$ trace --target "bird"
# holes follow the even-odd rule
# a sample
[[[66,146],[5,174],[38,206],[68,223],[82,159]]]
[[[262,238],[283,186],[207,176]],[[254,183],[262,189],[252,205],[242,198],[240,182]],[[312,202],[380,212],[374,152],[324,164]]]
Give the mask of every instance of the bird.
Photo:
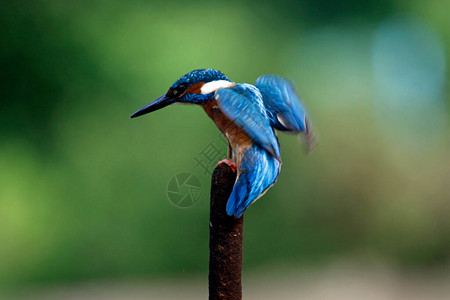
[[[225,137],[228,142],[228,150],[227,159],[220,161],[218,165],[225,163],[231,167],[236,174],[236,180],[226,206],[226,213],[235,218],[240,218],[249,206],[262,196],[277,181],[281,168],[280,146],[277,136],[277,130],[289,133],[300,134],[304,137],[308,149],[312,149],[313,136],[310,117],[301,101],[297,95],[293,83],[283,77],[269,74],[260,76],[256,81],[254,85],[245,83],[236,83],[229,79],[223,72],[213,69],[196,69],[182,76],[172,84],[166,93],[143,107],[129,117],[135,118],[177,103],[200,105],[206,113]]]

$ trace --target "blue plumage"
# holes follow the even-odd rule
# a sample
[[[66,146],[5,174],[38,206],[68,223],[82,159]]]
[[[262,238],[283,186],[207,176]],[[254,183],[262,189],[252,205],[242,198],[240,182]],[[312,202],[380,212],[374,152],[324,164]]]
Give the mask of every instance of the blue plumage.
[[[305,111],[300,102],[291,83],[279,76],[273,75],[262,75],[256,80],[255,85],[260,91],[263,96],[264,105],[266,106],[267,110],[271,112],[272,116],[272,120],[271,125],[275,128],[282,131],[292,131],[298,133],[306,130],[306,116]]]
[[[225,136],[232,151],[227,163],[235,165],[237,172],[237,177],[234,187],[227,204],[227,214],[239,218],[251,204],[264,194],[276,181],[281,168],[280,149],[275,129],[295,133],[305,133],[308,137],[307,141],[311,141],[310,121],[305,110],[296,94],[293,85],[284,78],[273,75],[264,75],[258,78],[254,86],[249,84],[236,84],[227,78],[222,72],[211,69],[197,69],[183,76],[174,83],[166,94],[160,97],[133,114],[132,118],[151,112],[177,102],[199,104]]]
[[[241,217],[245,210],[255,201],[265,193],[276,181],[280,171],[281,163],[272,155],[266,151],[256,143],[243,151],[241,162],[241,167],[238,172],[238,176],[232,192],[227,203],[227,214],[236,218]]]
[[[215,98],[221,109],[224,114],[238,125],[243,128],[246,133],[258,144],[267,151],[277,158],[280,158],[280,151],[278,142],[273,129],[270,124],[266,109],[264,106],[261,94],[255,86],[248,84],[237,84],[236,86],[228,88],[221,88],[216,91]]]
[[[227,76],[226,76],[220,71],[212,69],[197,69],[186,74],[178,79],[169,89],[175,89],[181,86],[185,86],[186,87],[195,83],[202,82],[210,82],[216,80],[223,80],[230,81]]]

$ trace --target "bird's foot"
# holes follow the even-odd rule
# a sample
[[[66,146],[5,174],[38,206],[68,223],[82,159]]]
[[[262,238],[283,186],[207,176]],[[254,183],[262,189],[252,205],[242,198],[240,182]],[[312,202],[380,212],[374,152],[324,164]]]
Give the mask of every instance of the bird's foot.
[[[218,166],[222,164],[226,164],[232,169],[234,173],[236,173],[237,167],[235,163],[228,159],[225,159],[220,161],[217,163],[217,167]]]

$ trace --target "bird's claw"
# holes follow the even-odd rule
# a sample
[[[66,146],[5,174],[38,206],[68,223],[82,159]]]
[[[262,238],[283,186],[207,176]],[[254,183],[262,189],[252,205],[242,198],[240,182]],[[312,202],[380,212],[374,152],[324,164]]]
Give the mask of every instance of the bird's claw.
[[[225,159],[220,161],[217,163],[217,167],[218,166],[222,164],[226,164],[232,169],[234,173],[236,173],[237,167],[235,163],[228,159]]]

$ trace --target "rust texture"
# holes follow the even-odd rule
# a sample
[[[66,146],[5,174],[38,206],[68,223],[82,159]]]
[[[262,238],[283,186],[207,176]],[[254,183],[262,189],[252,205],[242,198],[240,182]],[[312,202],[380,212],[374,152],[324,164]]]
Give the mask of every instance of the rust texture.
[[[213,300],[220,299],[242,299],[242,288],[241,284],[242,262],[243,236],[243,217],[236,219],[227,215],[226,210],[226,204],[231,193],[236,178],[236,174],[234,170],[226,164],[221,164],[215,168],[212,176],[210,214],[210,243],[209,280],[209,299]]]

